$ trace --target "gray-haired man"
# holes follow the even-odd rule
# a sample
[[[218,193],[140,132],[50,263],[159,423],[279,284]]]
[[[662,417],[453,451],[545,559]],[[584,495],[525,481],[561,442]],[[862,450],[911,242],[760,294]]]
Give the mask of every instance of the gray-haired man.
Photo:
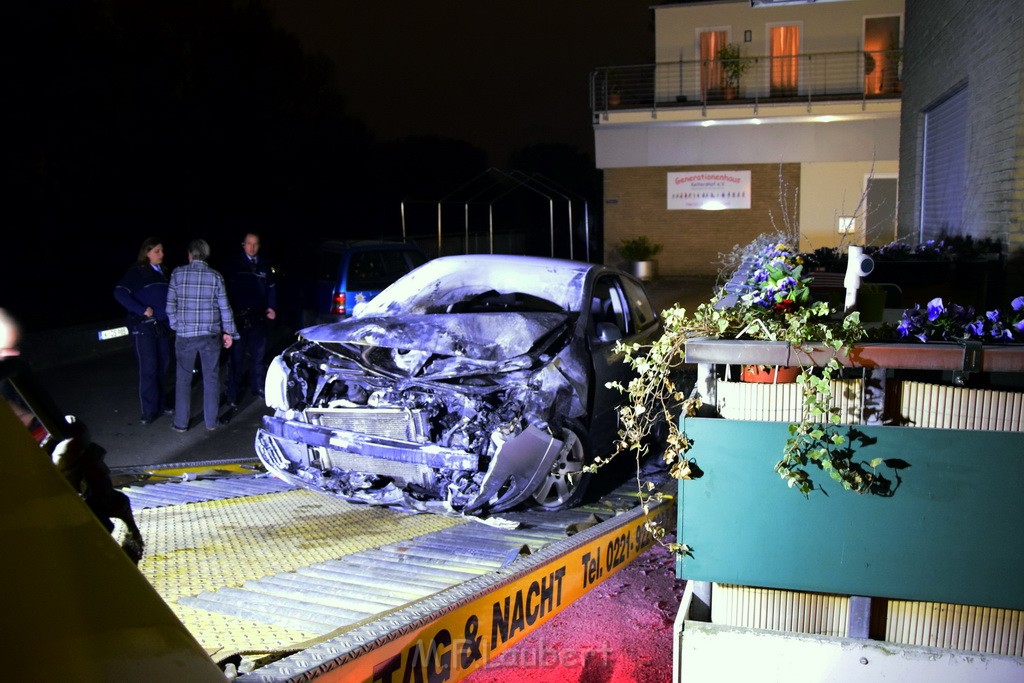
[[[206,240],[196,239],[188,245],[188,265],[178,267],[171,274],[167,297],[167,310],[169,325],[176,332],[175,351],[177,363],[175,409],[172,429],[179,432],[187,431],[191,414],[191,382],[196,356],[200,358],[203,376],[203,410],[205,424],[208,430],[214,430],[219,424],[219,363],[221,348],[229,348],[238,335],[227,296],[223,276],[206,263],[211,251]]]

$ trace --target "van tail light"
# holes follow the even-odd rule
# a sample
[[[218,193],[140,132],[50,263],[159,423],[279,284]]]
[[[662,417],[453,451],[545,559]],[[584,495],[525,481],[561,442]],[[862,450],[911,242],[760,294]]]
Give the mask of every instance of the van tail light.
[[[344,292],[339,292],[334,295],[331,312],[332,314],[345,315],[346,311],[346,296]]]

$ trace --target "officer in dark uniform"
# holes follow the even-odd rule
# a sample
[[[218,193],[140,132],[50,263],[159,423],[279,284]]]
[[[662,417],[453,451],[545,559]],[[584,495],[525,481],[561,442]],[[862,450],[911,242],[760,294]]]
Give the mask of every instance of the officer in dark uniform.
[[[264,257],[259,255],[261,243],[258,233],[248,232],[242,244],[242,250],[226,271],[229,299],[235,315],[235,321],[240,337],[231,347],[226,390],[226,402],[230,408],[237,407],[247,369],[249,385],[254,396],[262,397],[265,374],[264,358],[266,353],[270,322],[276,318],[277,292],[272,270]]]
[[[127,324],[134,341],[139,370],[139,394],[141,405],[141,422],[145,425],[152,423],[158,415],[172,412],[172,404],[167,394],[167,380],[172,354],[172,333],[168,325],[166,306],[168,283],[168,270],[163,264],[164,252],[161,240],[151,236],[142,243],[136,263],[130,267],[114,290],[114,298],[128,311]]]

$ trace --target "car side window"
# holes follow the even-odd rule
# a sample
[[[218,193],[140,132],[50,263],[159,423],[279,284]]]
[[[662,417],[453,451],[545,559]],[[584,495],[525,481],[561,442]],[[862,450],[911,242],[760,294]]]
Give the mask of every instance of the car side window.
[[[646,293],[641,286],[631,280],[622,278],[622,287],[637,330],[642,330],[657,322],[657,314],[654,310]]]
[[[592,297],[591,308],[591,315],[594,328],[601,323],[611,323],[618,328],[622,336],[631,333],[632,323],[625,299],[616,279],[608,275],[599,279],[595,284]]]

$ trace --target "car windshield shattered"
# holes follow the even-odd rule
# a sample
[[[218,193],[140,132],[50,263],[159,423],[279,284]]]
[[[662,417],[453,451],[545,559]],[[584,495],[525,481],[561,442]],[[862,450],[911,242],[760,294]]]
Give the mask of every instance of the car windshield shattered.
[[[484,514],[505,510],[526,502],[554,510],[578,503],[585,489],[595,377],[590,350],[594,329],[592,288],[605,267],[550,259],[486,255],[437,258],[397,281],[345,321],[303,329],[298,340],[271,363],[266,380],[266,400],[276,413],[265,417],[256,439],[257,453],[271,472],[296,484],[351,500],[423,510]]]
[[[444,313],[448,307],[468,301],[474,296],[494,291],[510,295],[517,292],[545,301],[563,311],[579,312],[580,294],[589,265],[539,259],[499,257],[495,260],[485,258],[479,266],[466,267],[482,259],[458,257],[454,259],[444,258],[429,262],[393,284],[365,305],[364,314],[377,315],[388,313]]]

